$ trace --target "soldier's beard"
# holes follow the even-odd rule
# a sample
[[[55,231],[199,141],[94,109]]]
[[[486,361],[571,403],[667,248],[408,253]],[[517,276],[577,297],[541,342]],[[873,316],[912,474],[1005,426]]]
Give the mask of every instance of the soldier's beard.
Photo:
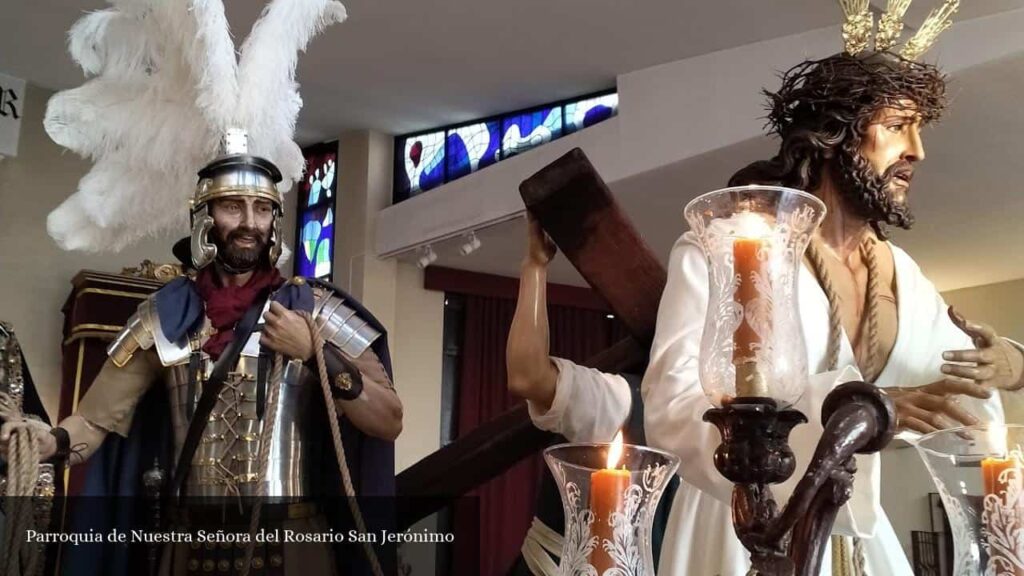
[[[903,161],[895,163],[880,175],[866,158],[858,152],[850,152],[840,149],[836,157],[836,170],[839,190],[850,206],[862,217],[874,224],[886,224],[906,229],[913,228],[914,217],[906,200],[895,200],[891,190],[894,185],[895,175],[903,170],[911,169],[909,162]]]
[[[215,229],[212,235],[214,243],[217,247],[217,260],[227,272],[235,274],[249,272],[265,263],[269,265],[268,252],[267,248],[268,244],[267,240],[254,228],[240,226],[227,233],[226,241],[219,229]],[[241,239],[251,239],[254,243],[252,247],[241,247],[234,242]]]

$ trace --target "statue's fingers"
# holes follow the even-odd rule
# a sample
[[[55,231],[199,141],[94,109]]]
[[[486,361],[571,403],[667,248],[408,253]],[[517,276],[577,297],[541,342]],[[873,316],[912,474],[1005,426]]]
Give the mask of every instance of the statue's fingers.
[[[936,431],[936,428],[917,417],[909,415],[900,419],[901,426],[905,429],[914,431],[923,434],[927,434]]]
[[[977,365],[973,366],[967,365],[946,363],[941,366],[941,370],[944,374],[961,378],[977,381],[984,381],[990,379],[994,376],[994,371],[991,365]]]
[[[980,364],[992,364],[995,360],[995,356],[992,350],[988,348],[977,349],[955,350],[947,351],[942,354],[942,358],[947,361],[956,362],[966,362]]]
[[[22,423],[19,421],[8,421],[3,424],[0,428],[0,441],[6,445],[10,438],[11,432],[18,427]]]
[[[998,335],[990,325],[982,323],[970,321],[960,314],[953,307],[949,307],[948,313],[951,320],[959,329],[971,337],[976,347],[980,348],[994,346],[999,339]]]
[[[941,380],[924,387],[929,394],[943,396],[953,394],[963,395],[981,399],[986,399],[990,398],[993,392],[990,386],[978,383],[970,379],[964,379],[953,376]]]
[[[944,399],[942,406],[943,413],[953,420],[963,425],[968,426],[976,425],[980,422],[978,418],[961,406],[955,396],[949,396]]]

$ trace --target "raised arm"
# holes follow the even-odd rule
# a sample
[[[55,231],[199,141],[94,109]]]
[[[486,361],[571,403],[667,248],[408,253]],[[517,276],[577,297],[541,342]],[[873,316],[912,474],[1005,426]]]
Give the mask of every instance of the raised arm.
[[[546,410],[550,408],[555,396],[558,372],[549,355],[549,329],[546,298],[547,268],[556,252],[555,246],[532,216],[528,216],[528,251],[522,262],[518,300],[507,343],[506,354],[507,381],[510,392],[533,403],[539,408]]]

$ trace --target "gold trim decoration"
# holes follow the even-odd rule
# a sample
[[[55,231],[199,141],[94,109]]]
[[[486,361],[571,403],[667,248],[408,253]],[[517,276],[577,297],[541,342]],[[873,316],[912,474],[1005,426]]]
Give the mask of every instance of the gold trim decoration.
[[[88,282],[95,282],[112,285],[116,288],[131,287],[135,287],[147,289],[154,291],[160,288],[161,283],[155,280],[141,277],[142,276],[134,277],[124,275],[91,271],[82,271],[73,278],[72,283],[77,290]]]
[[[959,0],[948,0],[938,8],[931,11],[929,15],[913,37],[906,43],[900,53],[902,57],[911,60],[916,60],[933,45],[939,35],[951,26],[953,16],[959,8]]]
[[[855,56],[868,49],[874,24],[874,16],[870,9],[870,0],[838,0],[844,14],[842,29],[845,53]],[[941,6],[932,10],[915,34],[907,41],[899,52],[900,56],[908,60],[916,60],[934,44],[938,36],[952,25],[952,17],[959,8],[960,0],[945,0]],[[881,17],[874,38],[874,50],[879,52],[892,50],[898,42],[904,27],[903,18],[913,0],[888,0],[886,10]]]
[[[354,384],[352,376],[346,372],[342,372],[335,377],[334,383],[336,387],[344,391],[350,391]]]
[[[857,55],[868,47],[873,27],[873,16],[869,8],[869,0],[838,0],[844,13],[844,22],[842,28],[842,33],[844,41],[844,51],[851,55]]]
[[[104,289],[100,288],[93,288],[89,287],[81,290],[76,293],[75,298],[76,300],[86,294],[95,294],[112,296],[133,298],[143,300],[147,299],[150,294],[117,290]]]
[[[154,280],[162,283],[166,283],[184,274],[181,264],[157,264],[150,260],[146,259],[137,267],[127,267],[122,269],[121,275],[126,276],[145,279]]]
[[[210,202],[225,197],[252,197],[265,199],[274,203],[279,207],[281,204],[281,196],[276,187],[271,188],[246,186],[226,186],[206,190],[202,195],[197,197],[194,201],[196,205]]]
[[[902,19],[911,3],[911,0],[889,0],[885,12],[879,20],[878,29],[875,38],[875,51],[885,51],[895,46],[899,39],[904,26]]]
[[[122,330],[124,326],[111,325],[88,323],[84,323],[76,326],[71,330],[71,335],[63,342],[66,345],[82,338],[89,337],[101,337],[105,338]]]

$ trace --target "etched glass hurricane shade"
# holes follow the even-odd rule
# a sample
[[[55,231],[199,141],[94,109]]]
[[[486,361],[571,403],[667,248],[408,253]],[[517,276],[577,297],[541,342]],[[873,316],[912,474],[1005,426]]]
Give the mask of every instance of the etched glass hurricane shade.
[[[679,458],[666,452],[645,447],[617,444],[562,444],[545,449],[544,456],[559,488],[563,504],[565,523],[563,547],[559,565],[559,576],[655,576],[652,548],[652,525],[658,502],[679,464]]]
[[[713,405],[721,407],[724,400],[735,397],[762,397],[775,399],[783,409],[797,403],[807,385],[807,357],[798,306],[798,275],[803,255],[812,235],[824,217],[826,208],[818,198],[799,190],[768,186],[745,186],[721,189],[699,196],[686,206],[684,215],[706,256],[709,278],[708,307],[700,346],[699,369],[701,385]]]
[[[952,572],[953,576],[1024,576],[1024,456],[1024,426],[991,424],[933,432],[923,437],[915,444],[939,491],[953,537],[954,553]]]

